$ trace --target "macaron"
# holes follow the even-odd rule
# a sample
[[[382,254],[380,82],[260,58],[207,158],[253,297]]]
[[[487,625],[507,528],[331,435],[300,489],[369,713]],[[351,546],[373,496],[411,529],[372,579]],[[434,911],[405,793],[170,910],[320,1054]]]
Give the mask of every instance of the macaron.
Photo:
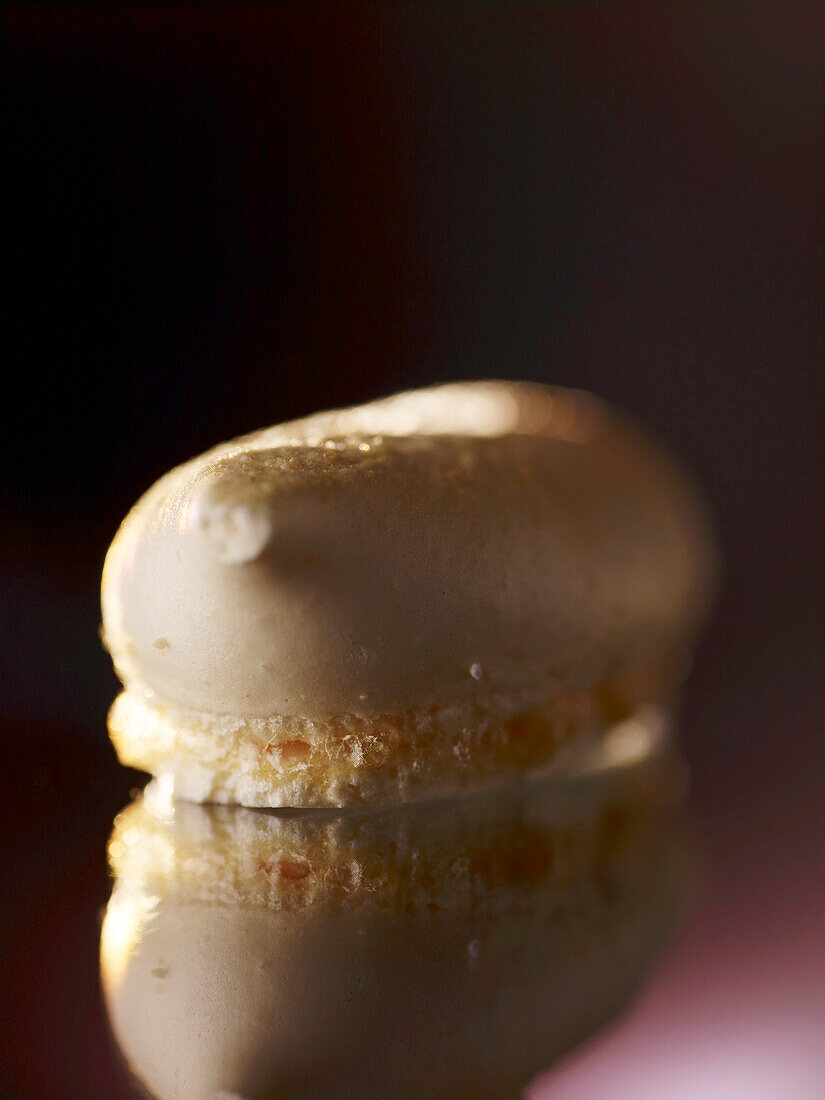
[[[717,575],[714,542],[701,498],[680,466],[641,430],[591,395],[532,383],[449,383],[269,428],[216,448],[161,477],[127,515],[107,555],[102,584],[103,636],[124,687],[110,712],[109,730],[121,761],[165,779],[183,799],[266,807],[331,807],[411,801],[468,791],[540,768],[564,767],[640,707],[672,708],[712,599]]]

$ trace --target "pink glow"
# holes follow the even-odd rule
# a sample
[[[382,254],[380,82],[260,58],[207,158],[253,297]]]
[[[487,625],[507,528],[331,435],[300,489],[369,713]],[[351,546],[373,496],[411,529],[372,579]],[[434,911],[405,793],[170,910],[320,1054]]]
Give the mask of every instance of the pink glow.
[[[652,983],[628,1016],[535,1082],[526,1094],[529,1100],[713,1100],[820,1100],[825,1094],[825,956],[822,923],[825,912],[825,885],[811,874],[811,864],[793,858],[763,824],[749,838],[750,860],[739,847],[720,845],[710,863],[704,890],[705,899]]]

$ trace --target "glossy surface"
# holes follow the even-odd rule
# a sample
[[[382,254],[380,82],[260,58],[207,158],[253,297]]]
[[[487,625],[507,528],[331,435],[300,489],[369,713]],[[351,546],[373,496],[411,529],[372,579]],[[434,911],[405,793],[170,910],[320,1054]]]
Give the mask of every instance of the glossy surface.
[[[131,1070],[158,1100],[200,1100],[224,1091],[251,1100],[279,1097],[490,1097],[517,1095],[540,1069],[611,1018],[635,991],[673,923],[685,882],[685,849],[670,814],[679,773],[673,761],[639,744],[638,730],[614,738],[614,755],[576,778],[546,778],[475,798],[381,811],[330,813],[280,813],[176,803],[155,783],[119,816],[108,848],[116,879],[101,930],[102,981],[112,1028]]]
[[[9,361],[25,392],[8,417],[11,463],[3,488],[0,830],[4,898],[0,913],[0,1095],[29,1100],[125,1100],[132,1095],[109,1044],[98,982],[99,913],[110,892],[104,853],[113,818],[144,778],[119,767],[105,735],[105,710],[118,688],[97,638],[99,569],[120,517],[160,473],[218,440],[328,404],[479,373],[557,382],[606,394],[673,442],[709,491],[728,562],[724,598],[689,682],[681,731],[692,774],[690,808],[703,853],[705,886],[688,926],[632,1011],[534,1086],[532,1097],[553,1100],[819,1100],[824,1095],[825,713],[822,668],[825,405],[822,216],[825,187],[825,22],[822,5],[771,0],[764,4],[388,5],[5,5],[3,23],[10,201]]]

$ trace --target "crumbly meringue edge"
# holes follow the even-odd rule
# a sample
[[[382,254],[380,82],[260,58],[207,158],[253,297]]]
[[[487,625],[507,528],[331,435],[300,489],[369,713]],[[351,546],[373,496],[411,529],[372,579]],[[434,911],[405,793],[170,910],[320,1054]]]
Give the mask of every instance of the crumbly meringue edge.
[[[166,705],[135,690],[122,691],[109,712],[109,732],[121,763],[163,778],[175,797],[197,803],[215,803],[267,808],[320,807],[403,803],[458,794],[536,769],[565,766],[595,750],[609,728],[643,705],[670,707],[675,685],[663,682],[653,691],[648,681],[643,690],[620,676],[525,708],[523,699],[493,710],[462,704],[376,716],[339,715],[322,721],[281,714],[259,719],[217,715]]]

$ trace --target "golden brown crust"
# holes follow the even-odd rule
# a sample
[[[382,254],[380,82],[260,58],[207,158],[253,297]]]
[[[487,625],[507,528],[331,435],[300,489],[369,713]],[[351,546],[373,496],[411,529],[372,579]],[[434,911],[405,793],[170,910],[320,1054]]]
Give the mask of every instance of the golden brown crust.
[[[434,709],[381,716],[372,721],[347,715],[327,724],[287,718],[247,721],[155,706],[125,692],[114,702],[109,721],[110,732],[122,763],[160,775],[172,774],[179,794],[189,799],[255,806],[338,806],[362,803],[408,801],[456,793],[493,780],[554,764],[571,746],[579,750],[598,742],[604,731],[643,704],[668,702],[677,684],[677,664],[671,657],[638,663],[590,688],[558,694],[543,707],[515,711],[506,717],[467,708]]]

